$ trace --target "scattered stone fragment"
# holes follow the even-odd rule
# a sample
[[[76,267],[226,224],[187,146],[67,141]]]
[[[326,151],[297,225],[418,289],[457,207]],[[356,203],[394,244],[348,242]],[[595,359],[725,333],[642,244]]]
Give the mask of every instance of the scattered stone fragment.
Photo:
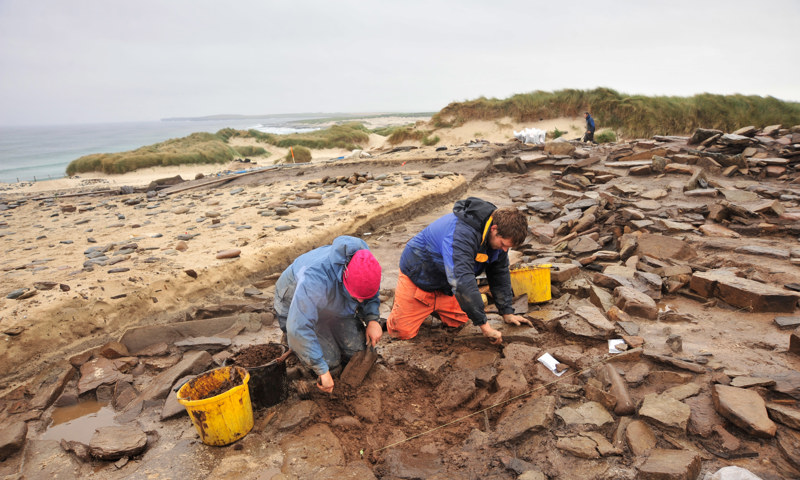
[[[228,249],[226,250],[217,251],[216,258],[219,259],[236,258],[240,256],[242,250],[238,249]]]
[[[126,456],[134,456],[140,454],[145,450],[147,442],[147,435],[138,427],[131,425],[118,426],[101,427],[96,430],[89,444],[89,450],[91,455],[96,458],[103,460],[116,460]]]
[[[716,384],[712,388],[714,406],[718,413],[749,433],[758,437],[767,438],[774,437],[778,427],[769,418],[764,400],[756,391]]]
[[[700,473],[701,465],[701,458],[697,453],[684,450],[672,450],[656,448],[652,450],[646,461],[639,468],[639,474],[637,478],[643,480],[662,480],[666,479],[683,480],[693,480],[697,479]]]
[[[653,394],[647,394],[637,413],[644,419],[652,421],[657,425],[666,429],[681,432],[686,431],[691,411],[690,407],[680,401],[665,395]]]
[[[514,408],[508,407],[503,414],[496,425],[494,436],[494,443],[500,443],[515,439],[527,432],[541,430],[548,427],[552,423],[555,407],[556,397],[550,396],[538,397],[533,401],[527,401],[519,408]]]
[[[567,425],[582,425],[587,424],[599,427],[615,422],[612,417],[601,404],[594,402],[586,402],[576,408],[570,407],[563,407],[555,411],[555,414],[559,416]]]
[[[770,418],[792,429],[800,431],[800,410],[788,406],[775,403],[768,403],[766,406]]]
[[[796,294],[751,280],[738,277],[732,271],[724,269],[718,269],[704,272],[696,272],[691,276],[690,289],[707,298],[716,297],[735,307],[745,308],[752,312],[794,312],[798,299]]]
[[[657,440],[652,430],[648,424],[641,420],[634,420],[628,424],[625,433],[625,438],[628,446],[633,454],[638,457],[644,456],[657,445]]]
[[[745,376],[738,376],[733,378],[730,384],[730,386],[742,388],[747,388],[759,386],[768,387],[774,386],[776,382],[770,378],[765,378]]]
[[[0,461],[3,461],[18,451],[24,446],[28,429],[26,421],[14,421],[5,425],[0,432]]]
[[[654,300],[649,296],[633,288],[625,286],[621,286],[614,289],[615,305],[628,314],[650,319],[656,319],[658,316],[658,308]]]

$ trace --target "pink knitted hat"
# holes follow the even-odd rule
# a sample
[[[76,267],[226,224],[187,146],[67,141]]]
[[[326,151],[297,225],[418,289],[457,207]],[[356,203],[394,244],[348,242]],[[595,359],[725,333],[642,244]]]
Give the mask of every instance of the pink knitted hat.
[[[381,269],[380,265],[371,252],[367,249],[361,249],[354,254],[347,266],[343,275],[343,283],[348,292],[355,298],[360,299],[368,299],[373,297],[378,291],[380,287]]]

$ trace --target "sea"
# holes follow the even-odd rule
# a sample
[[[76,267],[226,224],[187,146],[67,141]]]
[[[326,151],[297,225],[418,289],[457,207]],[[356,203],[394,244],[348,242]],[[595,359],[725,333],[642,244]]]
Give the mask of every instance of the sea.
[[[82,156],[95,153],[111,153],[127,151],[175,138],[180,138],[196,132],[215,133],[223,128],[254,129],[267,133],[284,134],[312,131],[320,128],[309,121],[327,117],[324,115],[278,115],[255,118],[217,119],[182,119],[145,122],[132,122],[45,126],[0,126],[0,183],[34,182],[65,177],[68,163]]]

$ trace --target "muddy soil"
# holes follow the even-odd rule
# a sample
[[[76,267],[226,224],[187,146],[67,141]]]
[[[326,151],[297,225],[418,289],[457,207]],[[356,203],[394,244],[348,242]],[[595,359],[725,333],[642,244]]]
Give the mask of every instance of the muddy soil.
[[[193,401],[211,398],[224,393],[242,384],[244,379],[239,368],[231,368],[230,372],[230,376],[221,382],[215,379],[211,379],[207,376],[201,376],[190,381],[188,388],[189,396],[185,399]]]
[[[285,352],[287,347],[279,344],[262,344],[251,346],[244,348],[235,354],[232,360],[233,364],[247,368],[258,367],[266,365],[279,357]]]

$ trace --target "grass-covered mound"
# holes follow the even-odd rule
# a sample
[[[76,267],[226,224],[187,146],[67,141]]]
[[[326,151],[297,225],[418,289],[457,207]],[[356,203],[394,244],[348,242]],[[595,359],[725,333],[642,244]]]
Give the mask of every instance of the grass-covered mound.
[[[126,152],[90,154],[76,159],[69,164],[66,171],[67,175],[73,175],[85,172],[102,172],[112,174],[119,174],[129,172],[148,167],[193,164],[227,163],[240,155],[235,149],[228,145],[226,140],[219,135],[207,133],[194,133],[186,137],[174,139]]]
[[[440,141],[439,136],[431,136],[432,131],[420,129],[413,125],[407,125],[403,126],[385,127],[373,129],[374,133],[387,137],[387,142],[392,145],[396,145],[407,140],[418,141],[427,146],[434,145]]]
[[[328,128],[299,134],[276,135],[253,130],[237,130],[230,128],[222,129],[215,134],[207,133],[194,133],[186,137],[166,141],[127,152],[92,154],[81,157],[71,162],[66,169],[67,176],[87,172],[102,172],[112,174],[124,173],[147,167],[189,164],[203,164],[226,163],[238,157],[262,156],[268,153],[264,147],[243,145],[229,146],[229,139],[233,137],[252,138],[261,143],[273,145],[284,148],[294,147],[355,149],[368,143],[370,131],[360,123],[352,122],[341,125],[335,125]]]
[[[440,128],[458,126],[472,120],[489,120],[509,117],[518,122],[532,122],[550,118],[582,116],[584,111],[590,111],[595,119],[599,128],[613,128],[627,137],[649,137],[653,135],[672,135],[689,134],[697,128],[714,128],[729,132],[745,126],[753,125],[759,127],[777,124],[788,125],[800,124],[800,103],[782,101],[772,97],[736,95],[719,95],[704,93],[689,97],[646,96],[622,94],[606,87],[592,90],[567,89],[551,92],[540,91],[512,96],[506,99],[484,98],[450,104],[432,117],[433,124]]]

